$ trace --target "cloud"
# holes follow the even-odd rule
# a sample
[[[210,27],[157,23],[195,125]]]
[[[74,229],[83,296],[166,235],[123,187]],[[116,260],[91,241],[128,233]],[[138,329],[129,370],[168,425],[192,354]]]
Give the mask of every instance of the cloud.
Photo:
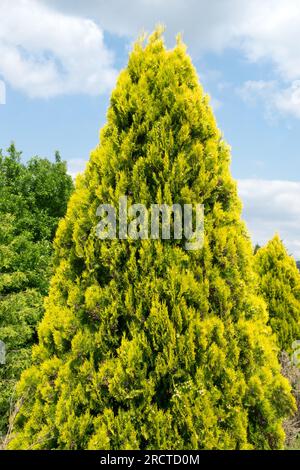
[[[246,25],[248,17],[256,12],[259,4],[258,0],[251,1],[239,0],[219,0],[215,1],[201,0],[131,0],[127,2],[120,0],[84,0],[43,0],[45,4],[54,6],[64,12],[69,12],[89,18],[94,18],[102,28],[113,34],[130,38],[134,38],[143,31],[151,32],[158,23],[163,23],[167,26],[166,36],[173,39],[178,32],[183,32],[185,39],[195,51],[215,50],[220,51],[227,47],[234,45],[241,33],[241,26]]]
[[[222,107],[222,102],[218,99],[211,96],[210,97],[210,104],[215,112],[218,110]]]
[[[264,244],[278,232],[286,245],[290,253],[300,260],[300,207],[299,203],[300,197],[300,182],[268,180],[243,179],[238,182],[239,193],[244,205],[243,215],[255,243]]]
[[[238,88],[237,90],[241,97],[246,101],[251,104],[255,104],[258,97],[263,99],[268,96],[273,94],[275,89],[276,89],[277,85],[276,81],[267,81],[261,80],[255,81],[249,80],[244,83],[242,87]]]
[[[265,108],[267,118],[273,120],[275,111],[280,114],[292,116],[296,118],[300,118],[300,80],[293,80],[289,86],[283,86],[276,80],[268,81],[258,80],[260,81],[246,81],[241,87],[237,88],[237,92],[245,102],[251,105],[255,105],[260,102],[262,102]]]
[[[252,0],[250,3],[257,6],[257,11],[250,16],[247,23],[241,25],[241,30],[243,37],[243,41],[242,45],[249,59],[256,62],[260,60],[272,60],[281,76],[286,80],[292,80],[300,78],[300,51],[298,46],[300,39],[300,8],[299,0],[266,0],[258,2]]]
[[[68,173],[72,176],[73,180],[78,174],[83,172],[87,163],[87,159],[83,159],[77,158],[79,159],[70,159],[67,161],[67,165]]]
[[[166,36],[173,39],[178,32],[182,32],[191,52],[195,56],[207,51],[220,52],[229,48],[236,48],[252,63],[266,62],[272,65],[277,81],[275,99],[271,94],[271,90],[261,90],[268,115],[275,109],[300,119],[299,103],[300,57],[300,0],[294,0],[132,0],[126,3],[120,0],[67,0],[42,0],[45,4],[54,6],[62,11],[94,19],[105,30],[113,34],[133,39],[143,30],[151,31],[159,21],[167,26]]]
[[[249,59],[255,61],[266,59],[271,59],[283,75],[295,80],[300,74],[300,54],[298,45],[300,41],[300,17],[299,0],[223,0],[132,0],[126,3],[121,0],[53,0],[43,0],[44,3],[53,5],[60,10],[95,19],[106,31],[123,36],[134,37],[144,29],[151,31],[157,23],[162,22],[167,26],[167,35],[175,36],[179,31],[184,33],[187,42],[199,51],[208,50],[216,50],[221,51],[229,47],[235,47],[243,50]]]
[[[251,106],[255,106],[262,103],[265,109],[265,115],[267,120],[272,121],[275,119],[274,110],[277,111],[276,106],[276,97],[280,93],[279,91],[277,82],[273,80],[269,81],[260,80],[256,81],[249,80],[244,83],[241,87],[237,87],[236,91],[238,95],[242,98],[244,102]]]
[[[272,64],[278,76],[286,82],[283,95],[278,97],[277,107],[297,117],[293,103],[298,100],[298,92],[294,88],[300,78],[300,15],[299,0],[191,0],[133,0],[126,2],[119,0],[14,0],[1,0],[0,9],[1,22],[0,43],[0,73],[11,85],[24,91],[31,96],[51,96],[63,93],[90,93],[95,94],[108,89],[115,80],[115,72],[111,53],[104,44],[103,31],[126,38],[130,41],[143,31],[152,31],[157,23],[164,23],[167,27],[167,42],[179,32],[183,32],[186,41],[194,57],[206,51],[220,52],[227,48],[236,48],[251,62],[267,61]],[[283,103],[283,99],[289,99],[289,106]]]
[[[0,105],[3,104],[5,104],[6,100],[6,89],[5,84],[1,79],[0,81]]]
[[[296,118],[300,118],[300,80],[294,80],[291,85],[280,92],[275,98],[275,105],[281,112],[295,116]]]
[[[98,94],[106,91],[114,84],[116,72],[113,66],[113,56],[104,43],[103,32],[94,21],[57,11],[36,0],[1,0],[0,7],[1,26],[0,31],[0,74],[4,80],[13,87],[24,92],[31,97],[49,97],[62,94],[79,93]]]

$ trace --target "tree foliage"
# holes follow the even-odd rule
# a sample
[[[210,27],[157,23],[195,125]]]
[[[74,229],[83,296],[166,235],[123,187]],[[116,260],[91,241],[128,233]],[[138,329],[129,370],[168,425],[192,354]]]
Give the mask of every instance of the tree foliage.
[[[0,434],[6,434],[8,417],[14,402],[14,389],[22,371],[30,365],[31,344],[37,339],[36,326],[43,314],[43,296],[47,294],[51,269],[52,239],[60,217],[65,213],[67,201],[72,189],[72,179],[66,173],[66,167],[58,155],[55,164],[41,158],[33,158],[26,164],[21,163],[20,154],[12,143],[6,156],[0,153],[0,215],[1,219],[0,230],[0,339],[6,344],[6,364],[0,366]]]
[[[287,252],[283,244],[277,234],[265,247],[259,249],[255,257],[256,261],[256,266],[260,279],[260,289],[262,294],[266,301],[269,312],[269,323],[277,337],[280,350],[290,353],[293,351],[292,346],[293,342],[300,339],[300,274],[295,261]]]
[[[252,248],[245,226],[240,220],[241,208],[235,183],[230,176],[230,151],[217,127],[208,99],[198,82],[197,74],[180,40],[172,51],[166,49],[157,30],[145,45],[140,40],[135,46],[112,94],[106,124],[101,132],[100,144],[92,153],[85,173],[77,179],[75,191],[69,203],[66,217],[60,223],[56,238],[55,271],[46,305],[46,312],[38,330],[39,344],[34,349],[34,365],[23,374],[18,393],[25,400],[16,419],[14,436],[9,448],[58,449],[213,449],[280,448],[284,441],[282,419],[294,406],[287,380],[281,376],[276,347],[268,326],[265,303],[257,294],[257,280],[253,266]],[[183,240],[99,240],[94,230],[99,221],[95,213],[100,202],[117,205],[119,197],[127,194],[129,203],[142,203],[148,206],[153,203],[203,203],[205,207],[205,244],[201,250],[185,251]]]

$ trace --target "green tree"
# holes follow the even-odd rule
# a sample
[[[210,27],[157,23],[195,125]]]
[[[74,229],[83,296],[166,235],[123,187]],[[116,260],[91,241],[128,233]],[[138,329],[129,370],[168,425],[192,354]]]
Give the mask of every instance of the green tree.
[[[4,157],[0,150],[0,213],[10,213],[14,215],[16,219],[17,229],[20,233],[27,230],[33,234],[34,240],[53,239],[58,221],[65,214],[67,202],[73,187],[73,183],[71,178],[66,172],[66,163],[62,161],[57,151],[54,164],[48,160],[37,157],[31,158],[27,164],[21,163],[21,152],[17,151],[13,143],[8,150],[8,154]]]
[[[0,327],[0,339],[6,344],[6,363],[0,366],[0,436],[7,432],[8,418],[15,400],[14,389],[22,371],[30,365],[31,345],[37,340],[36,327],[43,314],[43,297],[47,294],[51,268],[52,240],[59,218],[65,213],[67,202],[73,185],[71,177],[67,175],[65,163],[57,159],[55,163],[35,157],[26,164],[21,163],[21,155],[12,143],[6,156],[0,153]]]
[[[269,312],[269,323],[277,337],[280,350],[290,353],[293,351],[292,345],[295,340],[300,340],[300,274],[295,261],[287,252],[279,236],[277,234],[266,246],[258,250],[255,257],[256,263],[256,268],[260,278],[260,290],[267,304]]]
[[[209,103],[198,82],[197,74],[180,40],[174,50],[166,50],[160,32],[156,31],[145,46],[141,41],[136,44],[112,94],[106,123],[101,133],[100,144],[92,153],[85,173],[77,180],[76,189],[69,203],[66,216],[60,223],[56,237],[55,274],[52,280],[44,317],[39,327],[39,344],[34,349],[34,365],[23,374],[18,390],[23,403],[17,416],[10,448],[57,449],[211,449],[281,448],[284,441],[282,420],[294,407],[288,383],[281,375],[275,344],[268,327],[265,303],[257,294],[257,280],[253,266],[252,247],[246,230],[240,219],[241,207],[235,183],[230,176],[230,153],[215,122]],[[95,215],[100,202],[118,205],[119,196],[128,195],[128,203],[159,204],[203,203],[205,207],[205,244],[201,250],[186,251],[183,240],[118,239],[101,241],[97,238],[95,228],[100,219]]]

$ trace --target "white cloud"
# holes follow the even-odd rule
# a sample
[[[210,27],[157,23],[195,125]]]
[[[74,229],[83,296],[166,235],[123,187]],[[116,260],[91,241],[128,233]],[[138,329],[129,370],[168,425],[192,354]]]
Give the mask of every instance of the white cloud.
[[[222,106],[222,102],[218,99],[213,97],[214,96],[210,96],[210,104],[212,107],[214,111],[215,111],[219,110]]]
[[[247,22],[242,25],[241,32],[244,38],[243,43],[243,47],[250,60],[255,61],[265,59],[273,61],[281,75],[286,80],[292,80],[300,78],[300,51],[298,45],[300,41],[300,0],[265,0],[257,2],[253,0],[249,2],[257,7],[256,13],[253,11]]]
[[[78,93],[98,94],[107,90],[113,85],[116,73],[113,67],[113,57],[109,50],[105,47],[102,30],[91,20],[77,17],[54,10],[36,0],[1,0],[0,7],[1,26],[0,31],[0,74],[7,83],[33,97],[49,97],[61,94]]]
[[[68,173],[72,176],[73,180],[78,174],[83,172],[87,163],[87,160],[78,158],[79,159],[70,159],[67,161],[67,165]]]
[[[299,78],[300,68],[300,54],[298,45],[300,41],[300,0],[294,0],[133,0],[126,2],[119,0],[51,0],[42,0],[47,4],[55,5],[59,9],[96,19],[103,28],[115,34],[133,38],[144,29],[151,31],[158,22],[164,23],[167,27],[167,34],[173,37],[177,32],[183,32],[186,39],[194,50],[222,50],[228,47],[236,47],[243,49],[249,59],[255,61],[267,58],[272,60],[283,74],[291,79]]]
[[[206,51],[222,51],[227,48],[239,49],[249,61],[256,62],[266,61],[272,65],[276,78],[276,97],[272,96],[270,90],[261,90],[268,112],[276,109],[285,114],[300,118],[298,107],[299,102],[300,56],[300,0],[133,0],[126,2],[119,0],[42,0],[45,4],[54,6],[61,11],[92,18],[104,29],[114,34],[132,39],[144,30],[151,32],[157,23],[164,23],[167,27],[166,36],[173,39],[177,32],[183,32],[185,40],[194,56]]]
[[[277,231],[281,237],[290,252],[300,261],[300,207],[299,203],[300,197],[300,182],[268,180],[245,179],[238,181],[239,193],[244,205],[243,215],[253,238],[254,243],[264,244],[273,237]]]
[[[289,87],[284,89],[276,96],[275,101],[275,105],[281,112],[295,116],[296,118],[300,118],[300,80],[294,80]]]
[[[150,33],[159,22],[166,25],[167,29],[166,36],[173,39],[178,32],[183,32],[186,40],[190,47],[195,51],[213,50],[220,51],[229,46],[233,45],[240,37],[242,27],[246,26],[249,15],[257,13],[258,0],[251,1],[241,0],[133,0],[126,2],[119,0],[42,0],[49,5],[55,5],[58,9],[91,18],[95,18],[102,28],[114,34],[134,38],[144,30]]]
[[[6,89],[5,84],[1,79],[0,81],[0,105],[6,103]]]
[[[103,41],[103,30],[131,40],[144,30],[151,31],[159,21],[167,26],[166,39],[172,38],[172,43],[177,32],[183,32],[185,40],[194,56],[206,51],[221,51],[227,48],[237,48],[251,61],[256,62],[266,60],[273,64],[278,76],[287,83],[279,87],[284,93],[278,97],[277,108],[299,117],[295,108],[298,104],[298,91],[294,88],[300,78],[300,0],[131,0],[127,2],[119,0],[13,0],[1,0],[0,7],[1,26],[0,35],[0,72],[9,83],[33,96],[39,96],[78,92],[97,93],[108,88],[114,80],[115,74],[112,58]],[[289,104],[283,103],[286,98]]]
[[[238,94],[243,98],[243,100],[249,104],[253,105],[261,101],[265,107],[267,118],[272,119],[274,118],[274,110],[283,115],[289,115],[300,119],[300,80],[293,80],[290,85],[283,87],[276,80],[268,81],[258,80],[260,81],[246,81],[243,86],[237,89]]]
[[[236,90],[238,94],[248,105],[253,106],[257,105],[262,103],[266,111],[265,115],[268,120],[272,121],[275,117],[274,112],[275,109],[277,112],[276,105],[276,101],[275,97],[279,94],[277,81],[266,81],[262,80],[254,81],[250,80],[245,82],[242,86],[237,88]]]
[[[276,81],[267,81],[261,80],[255,81],[249,80],[244,83],[242,87],[237,90],[243,99],[253,105],[259,97],[263,99],[268,96],[273,94],[277,86]]]

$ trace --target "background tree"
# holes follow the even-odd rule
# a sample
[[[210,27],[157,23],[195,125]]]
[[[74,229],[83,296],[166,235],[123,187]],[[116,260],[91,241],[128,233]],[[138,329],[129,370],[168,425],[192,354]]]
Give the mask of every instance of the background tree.
[[[255,255],[256,269],[260,278],[260,290],[267,303],[269,314],[269,323],[276,336],[279,347],[281,351],[279,356],[282,368],[282,373],[290,381],[297,406],[297,412],[289,419],[285,420],[284,425],[286,436],[286,446],[289,448],[299,448],[299,437],[300,424],[299,420],[300,414],[300,372],[299,367],[295,365],[291,359],[292,352],[294,354],[299,347],[298,345],[294,350],[293,345],[295,341],[300,340],[300,274],[295,261],[288,253],[279,236],[277,234],[266,246],[259,249]]]
[[[241,205],[229,170],[230,153],[218,129],[206,96],[199,85],[197,75],[180,41],[173,50],[166,50],[158,30],[145,46],[139,41],[135,46],[126,69],[122,71],[112,96],[106,124],[101,133],[100,144],[92,154],[84,175],[79,178],[65,217],[60,223],[56,239],[55,273],[46,303],[46,312],[39,328],[39,345],[33,349],[35,364],[24,373],[19,388],[19,395],[23,400],[16,421],[10,448],[113,449],[215,449],[281,448],[285,439],[281,421],[294,405],[288,383],[281,375],[275,345],[269,329],[264,301],[257,294],[257,281],[253,267],[252,247],[246,230],[240,219]],[[99,219],[95,214],[100,202],[117,205],[119,196],[128,195],[128,203],[143,203],[148,207],[153,203],[203,203],[205,207],[205,244],[202,250],[185,251],[184,240],[98,240],[95,229]]]
[[[22,371],[30,365],[31,346],[37,339],[36,326],[43,314],[43,296],[47,294],[51,267],[52,241],[59,218],[64,215],[73,184],[71,178],[66,172],[66,166],[57,153],[55,163],[35,157],[26,164],[21,163],[21,155],[12,143],[5,157],[0,151],[0,314],[0,339],[6,343],[6,365],[0,365],[0,436],[7,432],[8,418],[14,402],[14,387]]]
[[[260,278],[260,289],[262,294],[266,301],[269,312],[269,323],[277,337],[280,350],[288,353],[292,353],[292,343],[296,340],[300,340],[300,274],[297,268],[295,260],[288,254],[279,236],[277,234],[266,246],[258,250],[255,257],[257,271]]]

